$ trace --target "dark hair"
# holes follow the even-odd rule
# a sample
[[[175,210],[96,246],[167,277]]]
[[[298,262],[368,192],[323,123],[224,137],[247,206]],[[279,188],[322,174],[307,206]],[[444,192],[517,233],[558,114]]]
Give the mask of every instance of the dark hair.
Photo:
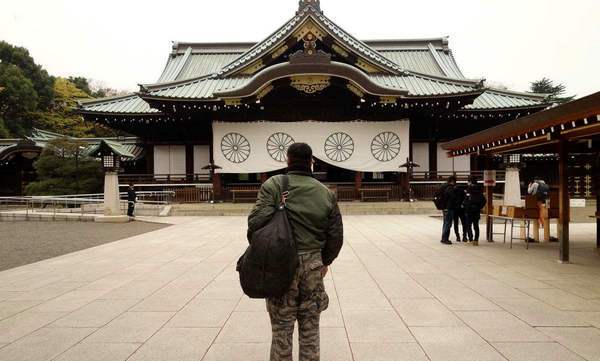
[[[457,180],[456,176],[450,176],[447,181],[447,183],[456,183],[457,181]]]
[[[304,143],[295,143],[288,147],[287,156],[291,163],[300,163],[309,164],[312,160],[313,153],[311,148],[308,144]]]
[[[130,182],[129,185],[129,187],[134,187],[134,183],[132,182]]]
[[[476,176],[472,175],[470,176],[469,177],[468,182],[472,184],[477,184],[478,182],[478,178]]]

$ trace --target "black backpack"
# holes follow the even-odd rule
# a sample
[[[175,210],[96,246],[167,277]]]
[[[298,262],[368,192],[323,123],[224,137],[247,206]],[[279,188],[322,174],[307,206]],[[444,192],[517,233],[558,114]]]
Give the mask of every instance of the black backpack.
[[[465,199],[463,203],[463,207],[465,211],[469,214],[475,214],[479,213],[484,208],[487,203],[487,200],[481,191],[477,189],[469,189],[466,193]]]
[[[434,195],[434,199],[433,201],[435,205],[438,210],[443,210],[447,209],[449,200],[448,198],[447,189],[447,185],[443,185],[438,189]]]
[[[538,199],[539,200],[544,201],[548,199],[549,195],[550,188],[548,184],[544,182],[545,183],[538,182],[538,186],[537,191],[535,195]]]
[[[253,233],[251,237],[250,245],[238,261],[236,269],[239,273],[241,286],[245,294],[251,298],[258,299],[280,297],[287,292],[294,278],[298,262],[296,245],[286,211],[285,200],[288,194],[289,182],[289,177],[285,174],[282,178],[281,188],[282,202],[268,224]]]

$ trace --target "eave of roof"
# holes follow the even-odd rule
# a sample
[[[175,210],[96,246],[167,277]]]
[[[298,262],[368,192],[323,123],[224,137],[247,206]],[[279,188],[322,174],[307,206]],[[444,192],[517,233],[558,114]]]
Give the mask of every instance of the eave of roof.
[[[508,139],[517,137],[532,132],[541,132],[543,134],[542,130],[554,127],[559,127],[569,122],[572,122],[592,116],[596,116],[595,121],[600,122],[600,92],[599,92],[583,98],[527,116],[519,118],[514,120],[480,132],[442,144],[443,149],[451,152],[462,151],[475,148],[480,147],[493,142],[501,142],[505,140],[507,145],[509,143]]]
[[[461,111],[466,112],[480,112],[527,109],[543,109],[553,104],[547,100],[547,95],[543,94],[526,93],[506,90],[487,87],[482,95],[476,99],[474,103],[464,107]]]
[[[128,94],[128,95],[104,98],[78,102],[78,110],[79,114],[102,115],[106,114],[115,115],[123,114],[133,116],[157,116],[164,115],[159,111],[152,108],[136,94]]]

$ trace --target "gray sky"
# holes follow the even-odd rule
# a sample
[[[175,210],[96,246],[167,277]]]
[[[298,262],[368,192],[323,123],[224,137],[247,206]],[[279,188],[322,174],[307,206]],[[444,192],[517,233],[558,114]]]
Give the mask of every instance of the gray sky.
[[[28,48],[35,59],[53,75],[64,76],[72,75],[89,77],[119,89],[137,90],[137,83],[153,83],[162,71],[173,41],[215,42],[220,41],[260,41],[294,15],[298,0],[167,0],[110,0],[96,1],[70,0],[1,0],[0,23],[0,39]],[[464,73],[471,78],[484,78],[493,83],[501,83],[514,90],[527,91],[530,82],[545,76],[567,85],[569,93],[583,96],[600,90],[600,0],[368,0],[321,0],[321,6],[327,16],[361,40],[450,36],[450,45]]]

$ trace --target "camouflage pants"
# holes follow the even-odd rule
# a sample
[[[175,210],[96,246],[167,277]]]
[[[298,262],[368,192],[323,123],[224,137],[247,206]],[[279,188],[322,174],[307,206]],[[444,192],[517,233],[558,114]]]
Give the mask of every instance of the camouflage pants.
[[[292,361],[294,323],[298,320],[299,330],[299,361],[318,361],[320,357],[319,321],[321,312],[327,309],[330,300],[325,292],[321,269],[323,265],[320,252],[299,255],[299,264],[293,281],[288,292],[283,297],[267,299],[267,309],[270,316],[272,328],[272,340],[270,361]]]

